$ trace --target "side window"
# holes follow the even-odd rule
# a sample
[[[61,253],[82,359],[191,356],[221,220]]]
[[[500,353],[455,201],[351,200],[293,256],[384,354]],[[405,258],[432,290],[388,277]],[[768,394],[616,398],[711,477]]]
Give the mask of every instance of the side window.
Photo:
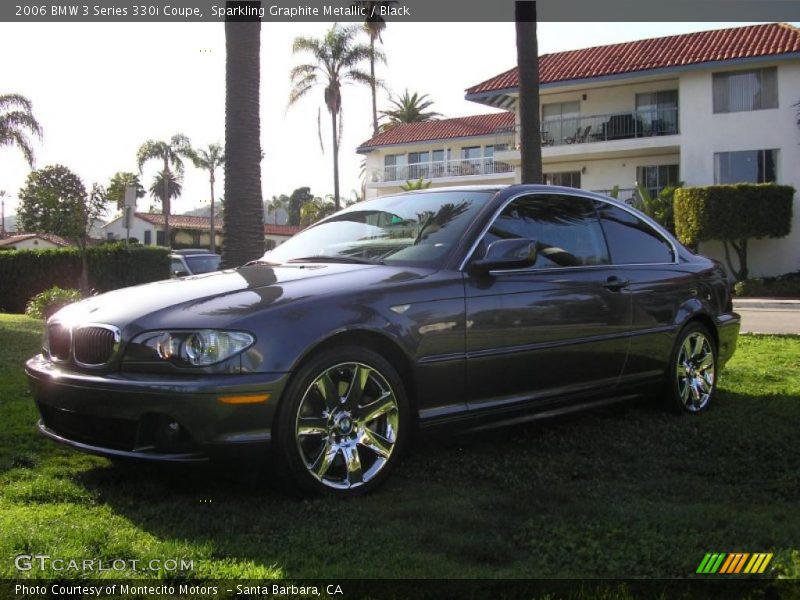
[[[526,238],[534,240],[537,245],[538,257],[533,269],[542,269],[606,264],[610,262],[602,230],[592,201],[583,197],[546,194],[537,194],[519,198],[511,202],[496,219],[483,239],[485,246],[499,239]]]
[[[665,238],[645,222],[630,212],[609,204],[598,202],[597,207],[600,218],[612,259],[614,264],[636,264],[671,263],[675,259],[672,248]]]
[[[171,258],[171,269],[173,273],[178,272],[186,271],[186,268],[181,260],[176,258]]]

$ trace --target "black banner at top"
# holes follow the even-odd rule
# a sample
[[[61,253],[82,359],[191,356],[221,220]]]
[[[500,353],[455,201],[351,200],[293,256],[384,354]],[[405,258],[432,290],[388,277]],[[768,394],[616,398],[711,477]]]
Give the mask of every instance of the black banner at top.
[[[360,2],[352,0],[273,0],[228,2],[220,0],[40,0],[4,0],[0,5],[0,22],[222,22],[226,20],[242,21],[259,19],[264,22],[362,22],[368,18],[380,17],[389,22],[510,22],[514,20],[514,0],[401,0],[394,2]],[[800,21],[800,1],[791,0],[537,0],[537,19],[542,22],[571,22],[738,21]]]

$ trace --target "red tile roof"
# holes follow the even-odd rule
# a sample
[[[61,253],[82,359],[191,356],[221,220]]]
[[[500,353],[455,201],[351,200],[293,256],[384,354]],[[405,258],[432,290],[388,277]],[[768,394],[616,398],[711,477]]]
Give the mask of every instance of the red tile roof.
[[[174,228],[190,230],[201,230],[210,231],[210,217],[182,215],[170,215],[170,227]],[[302,227],[284,225],[264,224],[265,234],[291,236],[297,233],[303,229]],[[164,215],[159,213],[144,213],[136,212],[137,217],[159,227],[164,225]],[[222,232],[222,219],[217,219],[215,223],[215,231]]]
[[[424,122],[397,125],[377,135],[360,145],[357,151],[364,149],[380,146],[463,137],[486,135],[491,134],[500,128],[513,126],[515,121],[515,114],[508,112],[496,113],[446,119]]]
[[[785,23],[771,23],[767,24],[675,35],[543,55],[539,57],[540,84],[672,67],[677,67],[716,61],[777,55],[800,52],[800,29]],[[518,87],[518,71],[514,68],[467,89],[467,96],[486,92],[509,90]]]
[[[69,241],[62,237],[51,233],[17,233],[12,235],[8,235],[0,240],[0,246],[5,246],[14,245],[23,241],[35,238],[39,238],[58,246],[67,246],[71,245]]]

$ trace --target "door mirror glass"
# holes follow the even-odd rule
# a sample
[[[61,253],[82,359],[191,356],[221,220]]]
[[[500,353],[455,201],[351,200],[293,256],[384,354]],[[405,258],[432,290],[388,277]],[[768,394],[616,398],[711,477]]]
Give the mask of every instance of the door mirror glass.
[[[535,264],[537,257],[537,245],[534,240],[523,238],[496,240],[488,246],[483,257],[472,262],[472,268],[477,271],[486,272],[493,270],[515,269],[531,267]]]

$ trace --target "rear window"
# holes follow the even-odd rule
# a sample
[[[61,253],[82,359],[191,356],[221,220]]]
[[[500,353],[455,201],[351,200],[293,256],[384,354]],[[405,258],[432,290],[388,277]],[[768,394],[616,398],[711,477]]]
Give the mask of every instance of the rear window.
[[[192,274],[197,274],[211,272],[218,270],[221,258],[219,255],[200,255],[198,256],[185,256],[184,258],[191,270]]]

